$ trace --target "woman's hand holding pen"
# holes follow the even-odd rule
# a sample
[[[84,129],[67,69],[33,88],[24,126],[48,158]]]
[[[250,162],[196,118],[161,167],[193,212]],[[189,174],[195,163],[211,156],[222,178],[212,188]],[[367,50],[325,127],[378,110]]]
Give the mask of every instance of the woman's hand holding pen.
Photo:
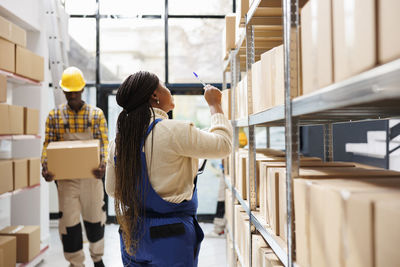
[[[221,91],[217,88],[211,85],[207,84],[203,89],[205,90],[204,96],[210,108],[211,115],[215,114],[216,113],[223,113],[222,107],[221,103],[222,95]]]

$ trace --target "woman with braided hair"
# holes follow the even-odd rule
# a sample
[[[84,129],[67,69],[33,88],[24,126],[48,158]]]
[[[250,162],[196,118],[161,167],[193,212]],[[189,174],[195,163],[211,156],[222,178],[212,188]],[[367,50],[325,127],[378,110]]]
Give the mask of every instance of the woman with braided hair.
[[[196,186],[199,158],[221,158],[227,156],[231,150],[232,129],[221,108],[221,91],[210,85],[204,86],[204,96],[209,106],[211,115],[211,126],[208,132],[197,129],[193,123],[168,119],[167,113],[175,108],[174,101],[169,90],[161,83],[156,75],[145,71],[140,71],[127,77],[118,90],[116,98],[118,103],[123,109],[118,118],[116,139],[110,143],[106,177],[106,192],[115,199],[115,207],[117,219],[120,226],[121,252],[124,266],[197,266],[199,249],[204,235],[196,219],[197,207],[197,191]]]

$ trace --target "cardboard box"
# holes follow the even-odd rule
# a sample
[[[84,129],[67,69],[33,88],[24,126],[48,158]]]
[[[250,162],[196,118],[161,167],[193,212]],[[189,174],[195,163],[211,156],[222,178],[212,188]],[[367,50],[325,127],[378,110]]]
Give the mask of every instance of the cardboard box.
[[[398,33],[397,27],[400,23],[400,16],[398,15],[398,11],[400,8],[400,2],[397,0],[381,0],[377,1],[378,5],[378,31],[379,39],[378,37],[379,44],[378,42],[379,63],[385,63],[400,57],[400,36]]]
[[[231,106],[231,89],[226,89],[222,91],[222,105],[223,111],[226,117],[230,120],[232,119],[231,114],[232,107]]]
[[[233,243],[229,234],[227,235],[226,236],[226,253],[228,266],[233,266],[233,261],[234,257],[237,258],[234,256],[234,252]]]
[[[277,232],[280,237],[285,241],[287,240],[287,216],[286,193],[286,162],[278,162],[269,164],[268,175],[276,178],[278,183],[276,186],[275,190],[269,190],[271,194],[279,194],[276,196],[272,196],[272,200],[276,199],[279,201],[274,205],[277,213],[274,217],[280,217],[277,221],[279,224],[279,229]],[[353,163],[335,162],[324,162],[316,160],[312,160],[315,158],[303,158],[300,162],[300,167],[306,167],[310,169],[317,168],[315,169],[328,168],[326,169],[334,168],[332,169],[338,168],[343,169],[339,172],[346,172],[346,168],[352,168],[355,166]],[[332,170],[333,174],[336,171]]]
[[[334,56],[334,81],[339,82],[360,73],[373,67],[377,64],[376,29],[376,0],[332,0],[333,6],[333,22]]]
[[[236,108],[236,119],[242,119],[247,118],[248,114],[248,110],[247,103],[248,100],[247,95],[247,75],[244,75],[242,79],[238,84],[236,88],[236,99],[237,103]]]
[[[376,251],[375,252],[376,266],[400,266],[400,256],[398,248],[398,245],[400,241],[400,205],[398,200],[394,202],[384,202],[376,204],[375,229],[375,247]]]
[[[34,135],[38,134],[39,128],[39,110],[35,109],[31,109],[26,107],[24,109],[24,134],[30,134]]]
[[[386,190],[383,192],[369,192],[353,193],[343,199],[346,201],[344,217],[347,219],[344,225],[344,236],[343,247],[344,255],[341,256],[344,258],[345,266],[364,267],[375,267],[375,241],[382,237],[376,234],[374,229],[375,221],[379,220],[389,224],[398,224],[398,220],[396,221],[394,216],[378,218],[377,213],[376,204],[381,202],[388,203],[395,203],[400,204],[400,190]],[[390,256],[390,246],[388,246],[389,251],[385,249],[385,257],[394,259],[398,253],[392,253]],[[384,242],[385,246],[393,240],[394,234],[397,232],[394,232],[386,238]],[[392,264],[379,264],[376,266],[396,266]],[[397,256],[397,265],[400,264],[400,257]],[[398,238],[396,242],[400,241]],[[389,227],[389,229],[394,229]]]
[[[274,49],[274,65],[275,69],[273,70],[273,74],[274,74],[272,87],[274,91],[274,106],[281,105],[283,105],[285,101],[285,93],[284,70],[284,49],[283,45],[281,45],[275,48]],[[302,94],[299,92],[291,92],[291,97],[293,98],[298,96]]]
[[[0,103],[0,133],[1,135],[5,135],[10,134],[10,123],[9,108],[7,104]]]
[[[25,47],[26,47],[27,41],[27,35],[26,31],[22,28],[12,23],[11,24],[11,39],[10,41],[20,46]]]
[[[10,133],[13,134],[23,134],[24,132],[24,107],[21,106],[9,105],[9,109]]]
[[[15,44],[1,38],[0,39],[0,69],[10,72],[15,72],[15,65],[16,67],[15,60]]]
[[[17,262],[21,263],[25,263],[30,261],[39,254],[40,250],[40,226],[10,226],[5,228],[0,231],[0,235],[8,236],[12,236],[16,237],[17,241]]]
[[[241,25],[244,25],[245,23],[245,16],[246,16],[249,9],[249,1],[247,0],[237,0],[236,3],[236,23],[238,28],[240,24]]]
[[[0,75],[0,103],[3,103],[7,101],[7,77],[3,75]]]
[[[32,52],[27,49],[20,46],[16,46],[16,67],[15,72],[20,75],[37,81],[43,81],[44,77],[44,58]]]
[[[41,162],[40,158],[32,158],[28,159],[28,186],[32,186],[38,184],[40,184],[40,179],[41,175],[40,170],[41,166]]]
[[[100,161],[100,140],[96,139],[92,140],[68,141],[52,142],[47,146],[48,170],[55,175],[55,179],[59,180],[64,179],[71,179],[94,178],[91,170],[98,168]],[[71,166],[75,166],[72,169]]]
[[[228,231],[231,233],[233,232],[232,224],[233,218],[233,210],[232,195],[231,191],[229,189],[225,189],[225,217],[227,224],[226,223]]]
[[[235,49],[236,27],[236,15],[234,14],[229,14],[225,16],[225,21],[222,38],[222,47],[223,59],[226,59],[229,54],[230,50]]]
[[[333,83],[333,51],[332,46],[333,42],[332,27],[332,0],[310,0],[303,8],[301,11],[301,37],[302,69],[303,94],[308,94]]]
[[[12,191],[13,189],[13,162],[9,160],[0,160],[0,194],[1,194]]]
[[[0,261],[0,266],[5,267],[14,267],[16,266],[17,254],[17,240],[15,237],[7,236],[0,236],[0,251],[2,252],[3,258],[2,256],[2,261]]]
[[[26,31],[18,26],[12,23],[6,19],[2,17],[0,17],[0,37],[11,42],[12,43],[18,44],[25,47],[26,45]]]
[[[261,75],[262,75],[260,79],[261,83],[260,90],[261,90],[260,97],[264,97],[264,106],[259,106],[264,110],[269,109],[275,105],[274,100],[274,95],[275,91],[273,87],[274,81],[275,76],[273,75],[274,65],[274,50],[272,49],[262,54],[261,55]]]
[[[386,178],[372,178],[360,176],[358,180],[344,179],[294,179],[294,198],[296,222],[296,235],[297,261],[300,266],[345,266],[342,254],[344,250],[341,244],[344,244],[344,229],[343,224],[346,218],[344,197],[354,192],[369,192],[386,190],[391,187],[399,187],[400,183],[400,179]]]
[[[262,267],[279,267],[283,266],[279,259],[278,258],[273,251],[264,250],[263,256]]]
[[[262,248],[269,248],[268,244],[265,241],[261,235],[257,234],[253,234],[252,237],[252,265],[255,266],[262,266],[262,262],[263,254]]]
[[[252,114],[253,114],[257,113],[266,109],[266,107],[265,109],[266,104],[264,104],[267,99],[265,96],[266,91],[265,93],[262,89],[262,84],[261,80],[263,73],[262,75],[261,68],[261,61],[258,61],[253,64],[252,65],[251,69],[252,79],[252,92],[253,110]]]
[[[13,162],[13,190],[15,190],[23,188],[28,186],[28,160],[26,159],[14,159]]]

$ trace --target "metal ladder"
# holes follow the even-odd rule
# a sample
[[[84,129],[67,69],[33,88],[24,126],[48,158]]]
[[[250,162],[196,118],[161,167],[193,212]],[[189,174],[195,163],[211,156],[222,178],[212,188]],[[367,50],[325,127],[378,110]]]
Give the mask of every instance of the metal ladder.
[[[65,96],[59,85],[63,70],[68,66],[68,56],[67,52],[69,49],[69,38],[67,29],[68,21],[68,17],[61,5],[59,0],[46,0],[45,2],[48,44],[49,50],[49,65],[51,73],[52,82],[52,86],[54,90],[54,102],[56,107],[66,102]]]

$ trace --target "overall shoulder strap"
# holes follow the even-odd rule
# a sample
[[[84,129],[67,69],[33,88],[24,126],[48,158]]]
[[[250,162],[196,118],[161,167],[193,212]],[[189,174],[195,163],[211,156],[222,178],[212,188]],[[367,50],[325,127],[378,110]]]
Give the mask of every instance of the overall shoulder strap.
[[[142,150],[143,149],[144,141],[146,138],[150,133],[153,129],[156,124],[161,121],[163,120],[159,118],[159,119],[154,120],[149,126],[146,132],[146,135],[144,137],[142,142],[141,143],[140,150]],[[116,156],[114,156],[114,163],[116,163]]]

